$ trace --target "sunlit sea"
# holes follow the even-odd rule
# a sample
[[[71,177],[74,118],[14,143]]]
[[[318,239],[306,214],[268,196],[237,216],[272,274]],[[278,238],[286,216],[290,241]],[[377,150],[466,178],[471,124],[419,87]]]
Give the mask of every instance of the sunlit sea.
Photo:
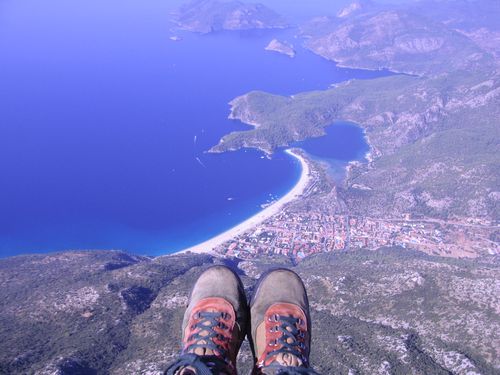
[[[299,180],[300,164],[280,150],[270,160],[254,149],[215,155],[205,153],[226,133],[250,128],[240,122],[228,119],[229,101],[254,89],[285,95],[308,90],[325,89],[334,83],[355,78],[364,79],[379,76],[385,73],[342,69],[301,48],[295,30],[256,32],[229,32],[201,35],[173,31],[168,19],[171,8],[168,1],[150,0],[3,0],[0,4],[0,256],[78,249],[121,249],[149,255],[166,254],[196,244],[228,229],[259,211],[262,205],[285,194]],[[321,159],[345,162],[354,158],[362,158],[367,149],[361,129],[348,125],[329,127],[328,136],[302,144],[308,153]],[[295,44],[298,53],[296,59],[263,50],[273,37]],[[181,41],[171,41],[170,36],[179,36]]]

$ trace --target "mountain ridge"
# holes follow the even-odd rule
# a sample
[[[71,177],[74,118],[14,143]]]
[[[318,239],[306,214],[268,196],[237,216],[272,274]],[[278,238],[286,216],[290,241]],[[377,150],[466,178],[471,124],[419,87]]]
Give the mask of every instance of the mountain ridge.
[[[342,19],[322,18],[302,28],[306,47],[319,55],[351,68],[389,69],[404,73],[382,78],[343,82],[327,90],[298,93],[289,97],[255,91],[231,100],[231,118],[253,125],[254,129],[228,133],[210,152],[224,152],[250,147],[272,154],[275,149],[311,137],[325,135],[325,127],[334,125],[336,121],[350,121],[364,128],[371,149],[368,160],[350,165],[343,185],[337,186],[339,193],[352,214],[376,217],[396,218],[408,215],[420,215],[436,219],[469,218],[494,222],[500,220],[498,184],[499,152],[500,83],[499,62],[493,50],[485,50],[478,41],[469,38],[461,31],[440,21],[444,7],[430,19],[414,13],[423,9],[418,7],[370,6],[364,11],[346,14]],[[474,27],[469,24],[468,33],[482,27],[476,16]]]
[[[200,272],[213,264],[225,264],[231,267],[242,277],[247,293],[251,293],[260,274],[273,267],[288,267],[301,274],[309,292],[313,317],[313,346],[312,363],[321,373],[358,374],[388,373],[403,374],[444,373],[460,374],[471,373],[493,374],[500,369],[497,333],[500,325],[498,300],[500,263],[498,257],[491,256],[474,259],[446,259],[404,249],[388,248],[375,251],[349,251],[314,255],[296,265],[287,257],[271,256],[248,260],[188,254],[149,258],[116,251],[70,252],[42,255],[19,256],[0,260],[0,280],[4,287],[0,290],[2,315],[0,319],[0,374],[67,374],[84,373],[135,374],[139,373],[160,374],[179,350],[180,326],[190,289]],[[238,361],[242,372],[249,370],[251,363],[249,347],[246,342]]]
[[[263,29],[286,28],[288,24],[283,17],[264,5],[259,3],[246,3],[235,0],[229,1],[207,0],[193,0],[179,8],[174,14],[173,18],[180,29],[205,34],[225,30],[242,30]]]

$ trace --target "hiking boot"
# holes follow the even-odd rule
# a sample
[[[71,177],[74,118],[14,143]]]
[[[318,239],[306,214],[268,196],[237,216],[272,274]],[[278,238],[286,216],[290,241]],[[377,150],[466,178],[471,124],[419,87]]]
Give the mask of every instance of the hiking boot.
[[[232,375],[236,373],[236,357],[246,333],[248,314],[248,308],[242,284],[238,276],[225,266],[214,266],[205,271],[199,278],[192,290],[188,307],[185,313],[182,328],[182,339],[183,347],[181,356],[178,362],[170,367],[166,374],[180,375],[214,373]]]
[[[312,373],[312,369],[308,371],[309,363],[311,325],[308,300],[305,288],[299,276],[290,270],[279,269],[270,272],[263,276],[259,282],[250,306],[251,320],[251,345],[256,361],[256,365],[253,374],[261,374]]]

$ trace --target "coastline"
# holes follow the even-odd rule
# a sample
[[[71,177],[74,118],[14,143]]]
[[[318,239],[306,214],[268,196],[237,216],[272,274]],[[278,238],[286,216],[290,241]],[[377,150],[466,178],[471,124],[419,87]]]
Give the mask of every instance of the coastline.
[[[209,254],[213,253],[215,248],[236,237],[245,233],[281,211],[285,205],[297,199],[305,190],[309,184],[311,178],[309,165],[303,156],[288,148],[285,152],[299,160],[302,169],[300,179],[288,193],[274,203],[267,207],[250,218],[230,229],[206,241],[172,254],[172,255],[190,252],[200,254]]]

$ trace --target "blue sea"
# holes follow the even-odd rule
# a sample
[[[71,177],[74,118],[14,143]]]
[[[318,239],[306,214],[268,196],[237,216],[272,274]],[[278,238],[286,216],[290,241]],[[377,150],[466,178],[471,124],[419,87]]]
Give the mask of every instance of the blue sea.
[[[376,77],[386,73],[342,69],[299,47],[300,42],[294,39],[296,30],[257,32],[228,32],[205,35],[175,32],[168,20],[173,4],[163,0],[3,0],[0,4],[0,256],[78,249],[121,249],[148,255],[166,254],[201,242],[230,228],[259,211],[262,204],[289,191],[299,178],[301,165],[280,150],[270,160],[254,149],[222,154],[205,153],[227,132],[250,128],[240,122],[228,119],[229,101],[254,89],[284,95],[310,90],[325,89],[331,84],[353,78],[364,79]],[[362,130],[352,125],[331,126],[326,137],[304,142],[303,147],[314,157],[342,162],[361,157],[366,151]],[[295,59],[265,51],[264,47],[274,37],[294,43],[299,51]],[[176,42],[168,39],[175,34],[183,39]]]

